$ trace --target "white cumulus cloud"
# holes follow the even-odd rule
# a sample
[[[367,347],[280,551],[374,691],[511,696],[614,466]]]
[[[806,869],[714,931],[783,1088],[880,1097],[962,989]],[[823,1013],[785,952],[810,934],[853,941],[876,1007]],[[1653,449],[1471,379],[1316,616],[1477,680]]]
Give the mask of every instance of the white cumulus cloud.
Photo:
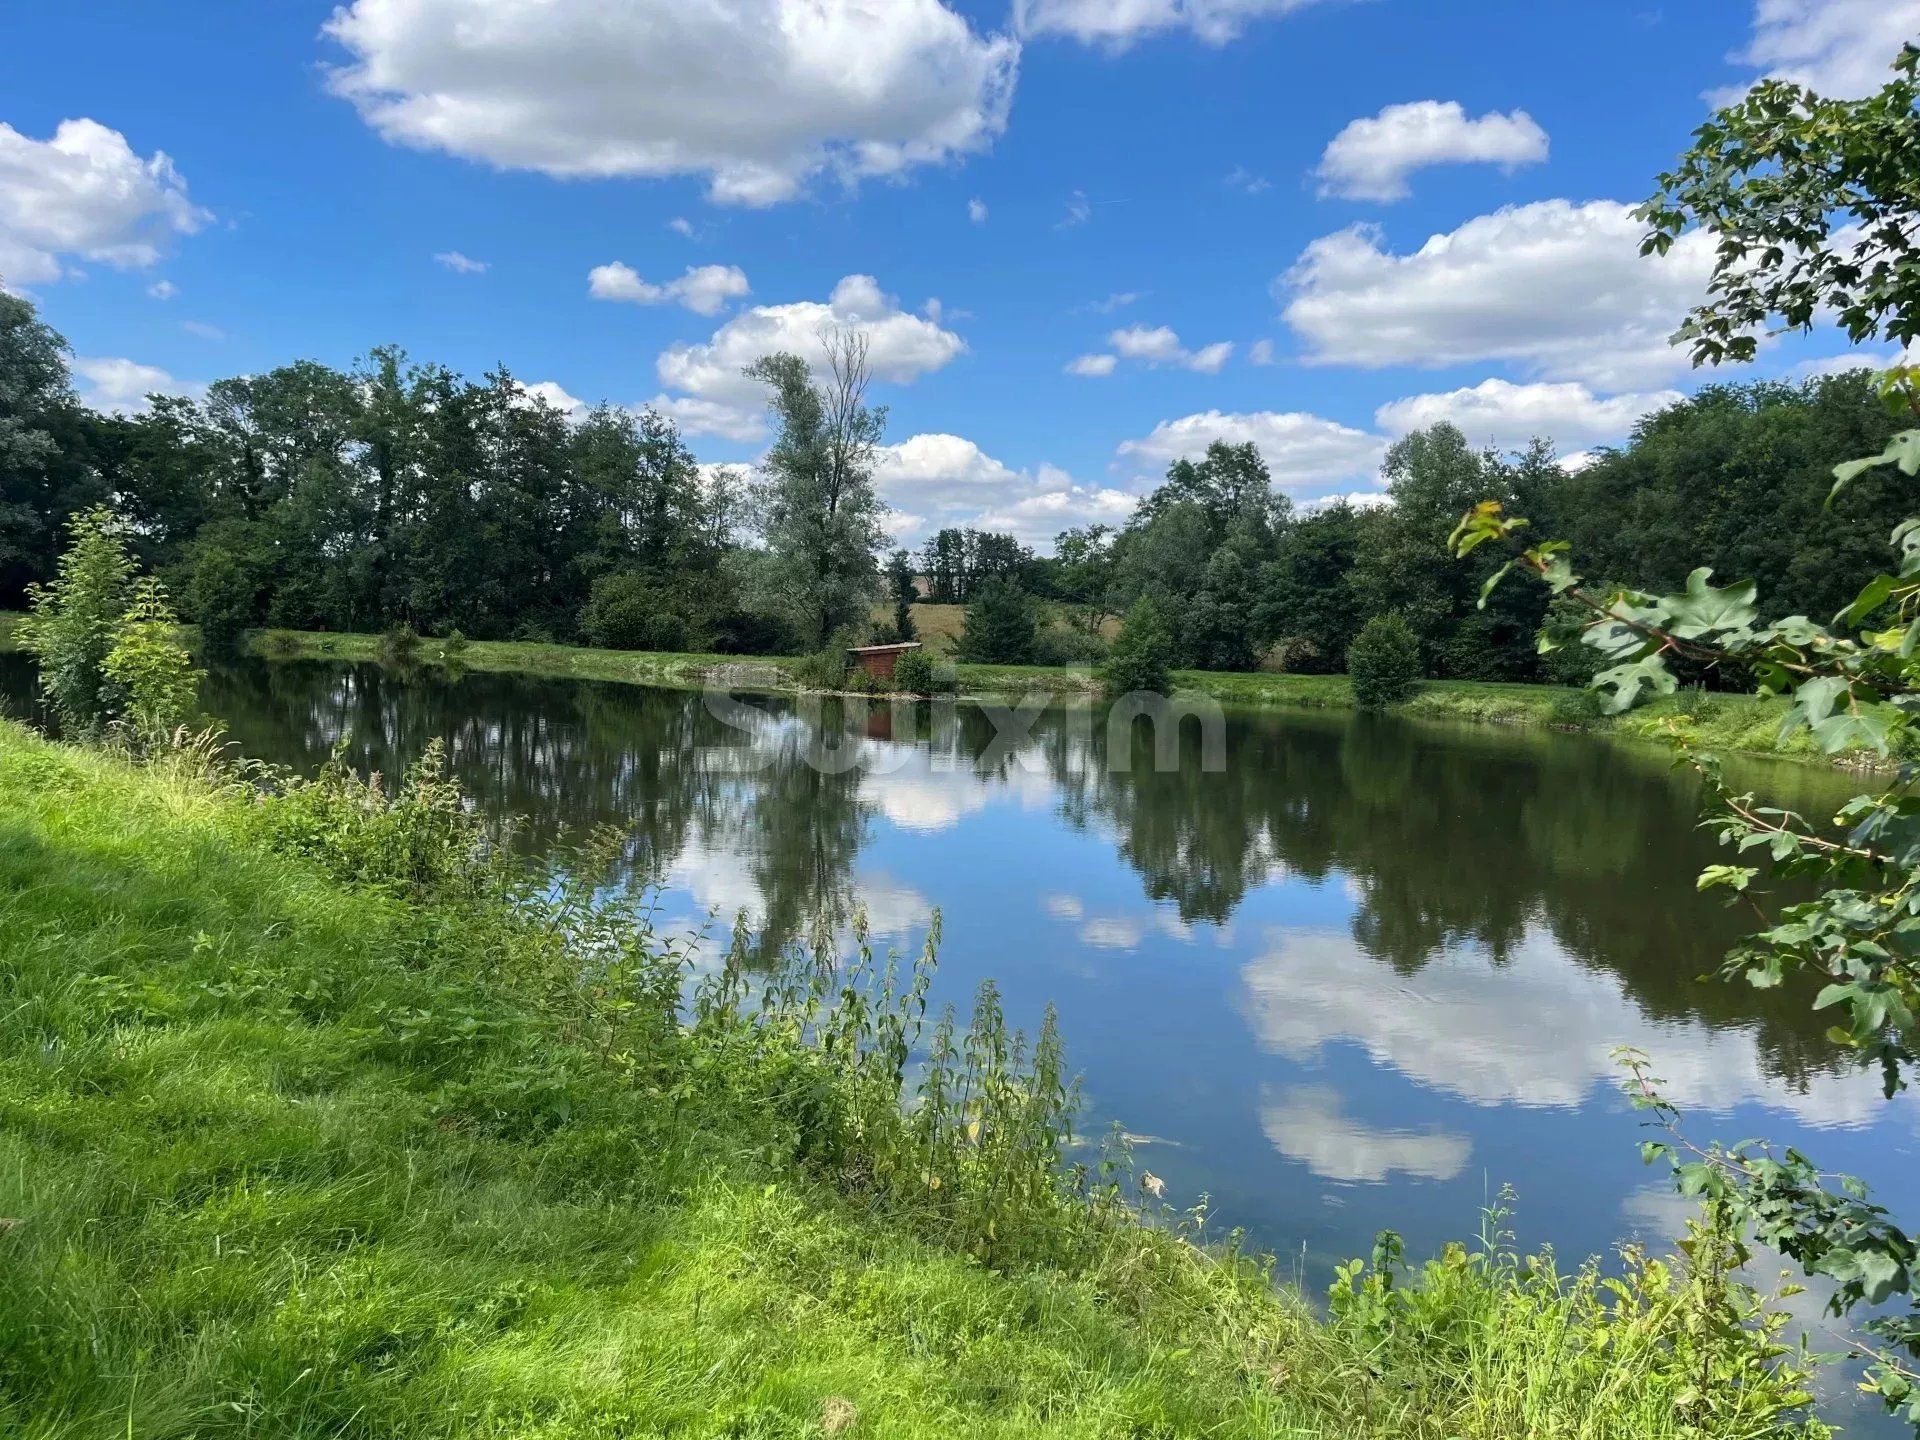
[[[584,415],[589,406],[563,388],[558,382],[545,380],[522,386],[526,394],[539,400],[558,410],[570,420],[575,420]]]
[[[653,402],[691,434],[715,434],[749,443],[764,436],[765,387],[743,375],[744,369],[767,354],[782,351],[798,354],[819,372],[825,369],[824,335],[834,329],[855,331],[867,341],[872,375],[879,381],[905,383],[942,368],[966,349],[961,337],[932,320],[900,309],[897,298],[881,291],[873,276],[849,275],[837,283],[828,301],[751,307],[731,317],[706,343],[673,345],[656,361],[659,378],[670,393]]]
[[[1121,357],[1152,366],[1172,365],[1207,374],[1217,374],[1230,359],[1235,348],[1232,342],[1215,342],[1195,350],[1187,349],[1170,327],[1132,326],[1112,332],[1107,339],[1113,353],[1090,353],[1079,356],[1065,367],[1066,373],[1083,377],[1105,377],[1113,374]]]
[[[1891,79],[1890,67],[1904,45],[1920,37],[1920,0],[1757,0],[1750,43],[1733,57],[1736,62],[1758,67],[1762,75],[1792,80],[1832,98],[1856,98],[1877,91]],[[1731,99],[1739,90],[1714,97]]]
[[[985,202],[977,197],[969,200],[967,208],[969,220],[975,225],[984,224],[989,217],[989,209]]]
[[[1057,34],[1119,50],[1148,35],[1183,29],[1209,44],[1221,45],[1237,38],[1251,21],[1286,15],[1312,4],[1315,0],[1015,0],[1016,28],[1028,35]]]
[[[127,269],[156,265],[177,237],[199,231],[212,216],[189,199],[186,183],[164,151],[142,159],[119,131],[85,118],[62,120],[50,140],[35,140],[0,122],[0,280],[17,286],[55,281],[64,273],[66,256]]]
[[[1377,115],[1352,120],[1327,146],[1317,169],[1322,194],[1362,200],[1395,201],[1410,194],[1407,179],[1416,170],[1441,164],[1492,163],[1506,170],[1548,159],[1548,134],[1522,109],[1505,114],[1496,111],[1471,119],[1459,103],[1428,100],[1386,106]]]
[[[1041,546],[1063,529],[1094,523],[1121,523],[1131,512],[1137,498],[1119,490],[1077,484],[1065,471],[1045,463],[1030,471],[1013,469],[983,451],[975,442],[952,434],[928,433],[882,448],[876,458],[876,486],[895,511],[896,539],[906,544],[943,525],[964,525],[1013,533],[1025,544]]]
[[[1274,412],[1228,413],[1213,410],[1159,423],[1147,436],[1122,443],[1118,453],[1157,474],[1179,458],[1199,458],[1215,439],[1232,444],[1254,443],[1268,466],[1277,489],[1295,491],[1373,478],[1384,454],[1385,443],[1379,436],[1311,414]]]
[[[457,250],[450,250],[435,253],[433,258],[436,263],[455,274],[483,274],[489,267],[487,262],[474,259]]]
[[[1682,393],[1673,390],[1600,396],[1579,382],[1516,384],[1495,377],[1472,387],[1406,397],[1379,407],[1375,422],[1390,434],[1403,435],[1442,421],[1453,423],[1475,444],[1489,444],[1502,449],[1519,449],[1536,437],[1552,440],[1563,451],[1623,440],[1641,417],[1682,400]]]
[[[1011,35],[982,35],[939,0],[487,0],[356,0],[336,10],[324,30],[351,58],[329,72],[330,84],[389,142],[443,151],[500,167],[573,177],[705,175],[714,201],[758,206],[791,199],[822,171],[850,180],[890,175],[985,148],[1004,130],[1015,83],[1020,45]]]
[[[178,380],[162,368],[121,357],[74,357],[71,368],[81,383],[77,388],[81,402],[98,411],[122,414],[137,414],[149,408],[149,396],[155,394],[197,397],[205,386]]]
[[[746,275],[738,266],[713,264],[688,268],[682,276],[660,285],[647,281],[625,263],[616,261],[592,268],[589,273],[589,292],[593,299],[648,305],[676,303],[700,315],[717,315],[731,300],[744,297],[751,292]]]
[[[1662,257],[1641,257],[1638,244],[1645,228],[1622,203],[1548,200],[1481,215],[1405,254],[1392,252],[1375,226],[1358,225],[1314,241],[1275,286],[1288,324],[1308,343],[1308,361],[1376,368],[1406,365],[1431,367],[1492,360],[1511,362],[1542,378],[1579,380],[1608,389],[1634,388],[1687,368],[1687,355],[1668,342],[1687,310],[1704,298],[1713,263],[1713,239],[1700,231],[1686,234]]]

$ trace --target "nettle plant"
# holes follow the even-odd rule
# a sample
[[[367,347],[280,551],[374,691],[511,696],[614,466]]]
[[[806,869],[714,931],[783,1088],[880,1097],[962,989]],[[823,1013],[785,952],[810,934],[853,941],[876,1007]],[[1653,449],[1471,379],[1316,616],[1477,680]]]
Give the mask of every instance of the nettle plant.
[[[1837,1017],[1830,1036],[1878,1069],[1889,1099],[1909,1083],[1920,1061],[1920,799],[1914,742],[1920,707],[1920,515],[1903,521],[1891,535],[1895,561],[1827,624],[1799,615],[1763,622],[1755,584],[1714,585],[1711,569],[1693,570],[1682,591],[1666,595],[1591,585],[1578,573],[1566,542],[1527,543],[1527,521],[1488,501],[1466,514],[1450,540],[1456,556],[1496,543],[1512,556],[1488,581],[1482,599],[1511,575],[1532,576],[1556,597],[1539,645],[1544,653],[1575,642],[1597,651],[1607,665],[1592,681],[1608,713],[1621,713],[1679,688],[1676,666],[1748,679],[1762,693],[1790,697],[1781,735],[1805,730],[1823,753],[1854,753],[1888,778],[1823,821],[1771,806],[1725,785],[1718,760],[1695,749],[1677,724],[1674,738],[1708,785],[1707,823],[1735,860],[1706,867],[1697,883],[1751,909],[1762,926],[1725,957],[1723,975],[1766,989],[1813,977],[1822,983],[1813,1005]],[[1628,1052],[1629,1092],[1667,1134],[1643,1147],[1648,1162],[1670,1162],[1682,1192],[1728,1208],[1758,1240],[1838,1284],[1829,1307],[1836,1316],[1906,1298],[1906,1314],[1880,1314],[1865,1323],[1868,1386],[1920,1430],[1920,1310],[1915,1303],[1916,1241],[1851,1177],[1826,1175],[1805,1154],[1756,1142],[1703,1148],[1686,1139],[1644,1056]],[[1898,434],[1882,454],[1836,466],[1835,494],[1859,475],[1883,467],[1920,476],[1920,428]],[[1920,417],[1920,367],[1890,372],[1881,389],[1891,403]]]

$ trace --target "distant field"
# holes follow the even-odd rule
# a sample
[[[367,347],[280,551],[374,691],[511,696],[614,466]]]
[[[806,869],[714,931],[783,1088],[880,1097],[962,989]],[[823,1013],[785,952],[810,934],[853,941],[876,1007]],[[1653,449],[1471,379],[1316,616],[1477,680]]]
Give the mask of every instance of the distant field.
[[[929,649],[943,655],[953,654],[964,627],[966,606],[960,605],[918,603],[910,607],[918,637]],[[876,625],[892,626],[893,610],[889,603],[874,606],[871,618]],[[1042,602],[1042,610],[1057,624],[1066,624],[1065,607]],[[1110,619],[1102,626],[1102,634],[1110,641],[1119,631],[1118,619]]]

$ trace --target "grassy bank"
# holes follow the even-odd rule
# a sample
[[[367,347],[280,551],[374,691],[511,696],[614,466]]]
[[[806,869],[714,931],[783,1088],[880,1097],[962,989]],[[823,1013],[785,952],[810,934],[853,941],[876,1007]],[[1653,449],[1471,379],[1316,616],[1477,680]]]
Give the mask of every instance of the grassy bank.
[[[1595,696],[1580,690],[1553,686],[1446,680],[1424,682],[1398,713],[1422,719],[1546,727],[1660,742],[1677,734],[1718,752],[1827,762],[1804,729],[1782,740],[1778,733],[1788,702],[1742,694],[1690,692],[1654,701],[1625,716],[1602,716]],[[695,689],[720,676],[738,690],[775,692],[791,688],[792,658],[621,651],[543,643],[475,641],[459,649],[458,663],[468,669]],[[1180,671],[1174,678],[1181,692],[1203,694],[1232,707],[1340,711],[1355,708],[1346,676]],[[956,670],[961,695],[987,697],[1040,693],[1068,700],[1095,696],[1097,684],[1086,670],[1030,666],[959,664]],[[381,638],[376,635],[275,631],[253,635],[253,650],[271,659],[312,658],[370,661],[381,659]],[[0,613],[0,653],[17,647],[18,617]],[[447,658],[438,640],[422,639],[416,658],[439,664]],[[1862,756],[1841,756],[1838,763],[1855,764]]]
[[[1008,1068],[994,1015],[930,1053],[961,1098],[901,1108],[898,1047],[912,999],[880,982],[855,1006],[805,964],[752,1005],[724,967],[685,1005],[686,960],[636,923],[515,882],[476,846],[465,811],[429,770],[392,798],[337,778],[270,797],[189,755],[141,767],[0,726],[0,1294],[0,1431],[43,1440],[90,1437],[1067,1436],[1611,1437],[1824,1435],[1793,1420],[1800,1385],[1728,1300],[1720,1277],[1634,1264],[1619,1294],[1488,1248],[1450,1257],[1392,1287],[1353,1278],[1324,1322],[1271,1287],[1261,1267],[1135,1219],[1097,1176],[1078,1181],[1051,1168],[1061,1082],[1043,1043],[1024,1072]]]
[[[1688,692],[1658,700],[1620,717],[1601,715],[1597,697],[1582,690],[1554,686],[1445,680],[1423,682],[1397,713],[1423,719],[1559,728],[1640,740],[1665,741],[1676,734],[1719,752],[1824,761],[1804,729],[1782,740],[1778,732],[1789,702],[1743,694]],[[474,642],[461,653],[459,662],[471,668],[693,688],[720,673],[741,689],[784,687],[791,661],[776,658],[629,652],[513,642]],[[1179,691],[1206,695],[1232,707],[1342,711],[1355,708],[1346,676],[1179,671],[1174,678]],[[1098,686],[1086,670],[1028,666],[960,664],[956,669],[961,694],[986,697],[1038,692],[1066,699],[1092,697]],[[378,659],[379,637],[275,632],[281,655]],[[438,659],[437,642],[422,641],[421,658]]]

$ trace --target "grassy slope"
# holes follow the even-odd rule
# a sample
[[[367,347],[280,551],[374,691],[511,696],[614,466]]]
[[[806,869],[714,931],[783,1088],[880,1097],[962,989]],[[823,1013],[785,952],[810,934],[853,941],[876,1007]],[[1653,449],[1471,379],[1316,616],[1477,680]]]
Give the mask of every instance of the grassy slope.
[[[1474,1343],[1431,1356],[1310,1322],[1297,1307],[1164,1239],[1118,1237],[1076,1278],[1050,1269],[991,1272],[767,1153],[756,1109],[713,1111],[708,1093],[754,1089],[730,1070],[641,1096],[618,1055],[572,1052],[575,1102],[562,1112],[524,1083],[524,1059],[549,1043],[512,1037],[542,1017],[488,958],[488,931],[461,910],[414,907],[346,888],[259,843],[245,804],[196,782],[45,742],[0,722],[0,1295],[0,1431],[32,1440],[235,1436],[496,1437],[1100,1436],[1671,1436],[1690,1420],[1675,1403],[1694,1371],[1644,1347],[1698,1327],[1665,1297],[1614,1324],[1551,1293],[1484,1287],[1472,1267],[1442,1266],[1432,1315]],[[1750,1391],[1726,1391],[1722,1435],[1781,1434]],[[467,1055],[517,1054],[503,1069]]]
[[[641,1138],[583,1119],[547,1137],[450,1123],[404,1068],[381,1061],[348,1010],[371,995],[418,1005],[414,920],[393,903],[346,891],[237,837],[224,803],[0,726],[0,1216],[0,1430],[23,1436],[329,1435],[803,1435],[850,1408],[865,1435],[1262,1434],[1276,1411],[1311,1412],[1202,1375],[1179,1315],[1128,1316],[1088,1285],[1044,1273],[1008,1280],[882,1224],[790,1172],[769,1178],[743,1150],[752,1132]]]

